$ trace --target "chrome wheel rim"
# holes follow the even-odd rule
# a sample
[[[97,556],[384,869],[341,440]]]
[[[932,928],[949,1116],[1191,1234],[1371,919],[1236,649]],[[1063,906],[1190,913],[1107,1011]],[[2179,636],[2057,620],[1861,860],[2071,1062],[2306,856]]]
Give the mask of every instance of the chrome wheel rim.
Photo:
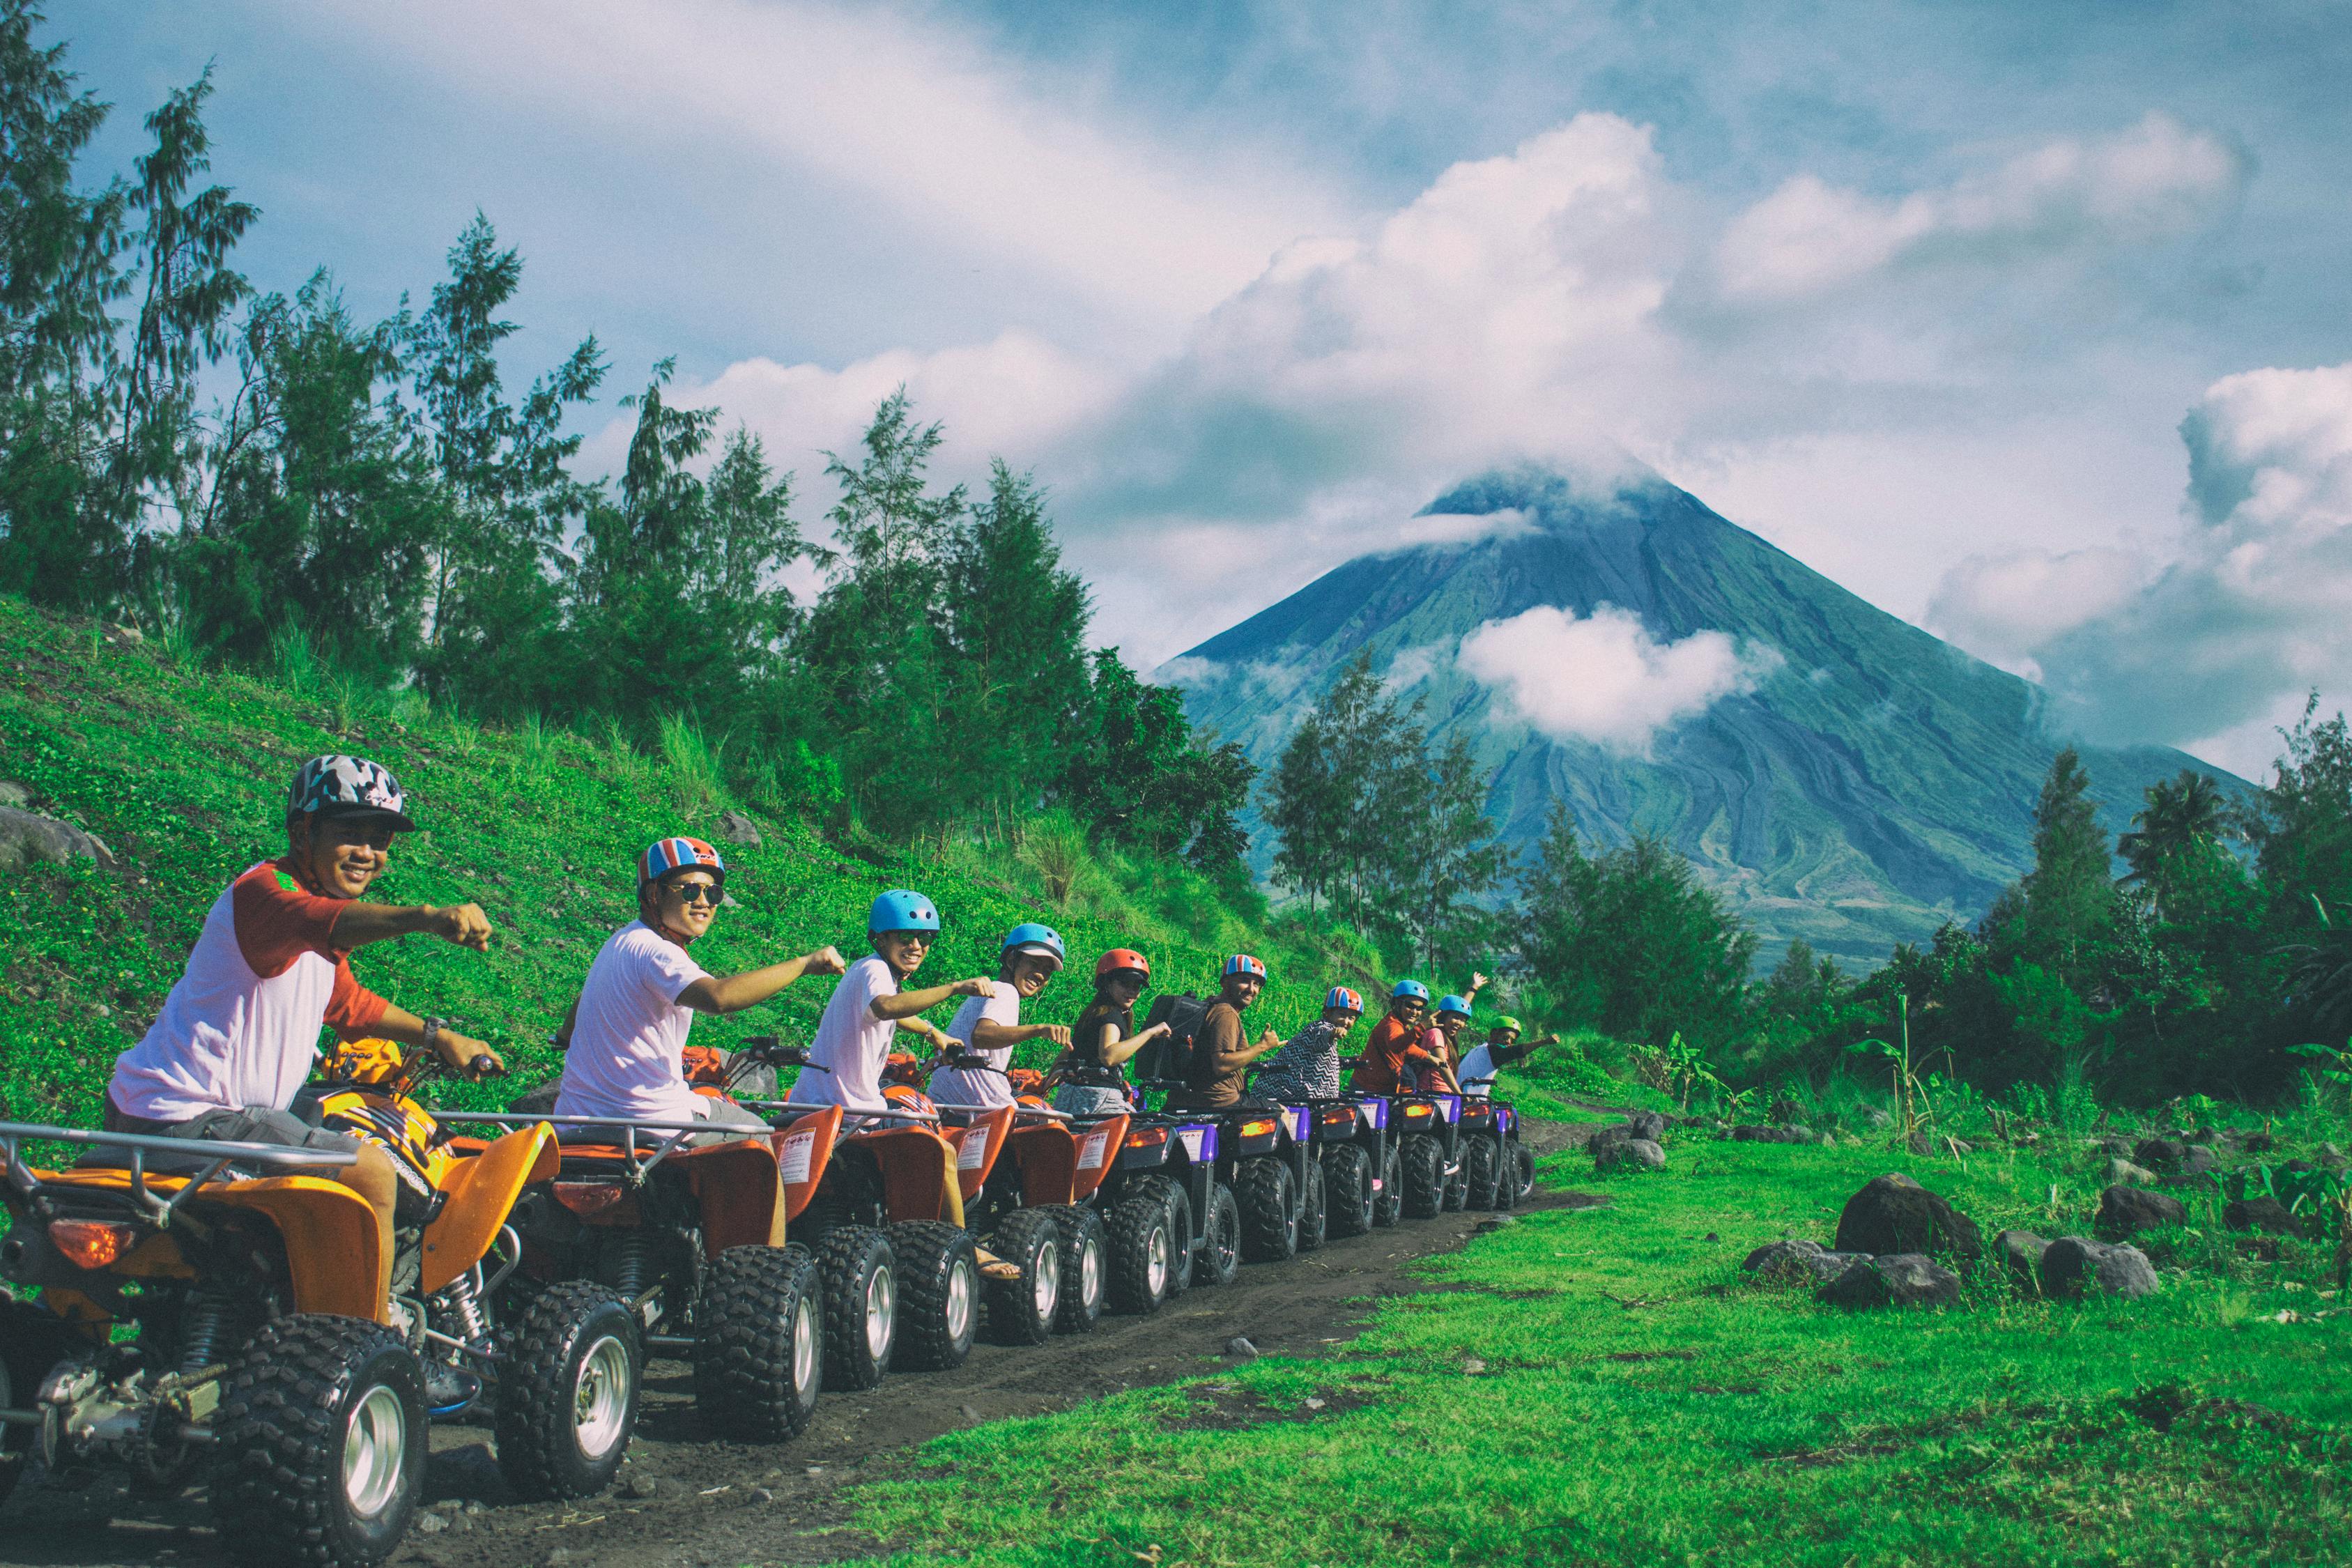
[[[814,1307],[804,1293],[796,1302],[793,1321],[793,1341],[791,1374],[794,1392],[806,1403],[813,1399],[814,1388],[820,1375],[816,1344],[817,1331]]]
[[[375,1518],[389,1508],[401,1490],[407,1448],[408,1426],[401,1399],[392,1388],[379,1383],[372,1386],[353,1408],[347,1422],[342,1456],[342,1486],[348,1507],[361,1518]]]
[[[1037,1259],[1032,1280],[1034,1311],[1041,1321],[1051,1321],[1058,1301],[1060,1275],[1058,1250],[1049,1246],[1042,1251]]]
[[[1103,1288],[1103,1262],[1099,1247],[1090,1238],[1080,1247],[1079,1271],[1080,1300],[1083,1304],[1091,1305],[1100,1300]]]
[[[895,1318],[895,1282],[890,1270],[877,1269],[869,1278],[866,1293],[864,1330],[868,1355],[877,1363],[887,1359],[891,1349]]]
[[[1166,1226],[1153,1228],[1147,1245],[1147,1273],[1152,1293],[1156,1296],[1164,1292],[1169,1279],[1171,1245]]]
[[[974,1282],[977,1271],[971,1258],[959,1257],[951,1268],[945,1301],[945,1321],[950,1342],[961,1342],[969,1332],[973,1316]]]
[[[610,1334],[600,1337],[582,1358],[574,1392],[575,1440],[583,1455],[592,1460],[603,1458],[622,1440],[627,1422],[630,1386],[630,1358],[626,1345]]]

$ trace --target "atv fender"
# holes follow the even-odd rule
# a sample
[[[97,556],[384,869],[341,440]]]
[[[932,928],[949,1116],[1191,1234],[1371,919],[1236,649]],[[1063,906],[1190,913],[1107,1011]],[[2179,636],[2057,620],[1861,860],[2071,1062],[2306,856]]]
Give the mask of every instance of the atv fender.
[[[883,1178],[885,1208],[892,1221],[937,1219],[944,1214],[949,1173],[955,1169],[956,1149],[939,1134],[919,1127],[888,1127],[856,1135],[856,1141],[870,1152]]]
[[[844,1109],[837,1105],[829,1105],[799,1118],[774,1136],[772,1142],[784,1195],[787,1222],[798,1219],[816,1193],[825,1174],[839,1131]]]
[[[1130,1119],[1125,1114],[1111,1116],[1079,1133],[1074,1139],[1075,1163],[1072,1194],[1067,1202],[1077,1205],[1090,1199],[1115,1166],[1118,1152],[1124,1143]]]
[[[957,1180],[961,1198],[968,1203],[978,1196],[1005,1144],[1014,1115],[1013,1107],[1006,1106],[975,1115],[966,1127],[943,1130],[942,1135],[956,1151]]]
[[[1066,1205],[1075,1201],[1078,1143],[1066,1128],[1055,1122],[1018,1128],[1007,1134],[1007,1148],[1019,1173],[1024,1209]],[[1098,1153],[1108,1146],[1098,1145]]]
[[[674,1155],[674,1163],[688,1173],[691,1189],[699,1203],[704,1246],[707,1255],[715,1258],[728,1248],[740,1246],[783,1246],[787,1210],[774,1144],[766,1137],[738,1139]]]
[[[541,1122],[500,1137],[477,1157],[457,1162],[443,1181],[445,1198],[440,1213],[424,1228],[420,1289],[426,1296],[436,1293],[484,1258],[525,1187],[554,1176],[560,1159],[555,1133],[549,1124]]]
[[[283,1239],[293,1295],[293,1310],[383,1321],[387,1304],[375,1295],[381,1264],[375,1214],[359,1194],[341,1184],[316,1177],[289,1175],[238,1182],[208,1190],[199,1201],[260,1213],[275,1226]]]

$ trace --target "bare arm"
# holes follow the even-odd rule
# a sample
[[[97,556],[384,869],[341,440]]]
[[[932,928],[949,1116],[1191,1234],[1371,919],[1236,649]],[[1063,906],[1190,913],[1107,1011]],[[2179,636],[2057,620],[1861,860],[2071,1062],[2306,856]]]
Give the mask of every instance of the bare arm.
[[[1172,1028],[1163,1021],[1142,1030],[1130,1039],[1121,1040],[1116,1024],[1106,1025],[1100,1054],[1104,1065],[1114,1067],[1121,1065],[1135,1056],[1143,1047],[1153,1039],[1172,1034]]]
[[[846,964],[837,951],[830,946],[783,962],[730,976],[707,976],[689,984],[677,997],[677,1004],[699,1013],[717,1015],[730,1014],[759,1005],[808,973],[825,975],[843,973]]]
[[[568,1009],[564,1020],[553,1036],[553,1044],[559,1051],[568,1050],[576,1027],[579,1000],[575,997]]]
[[[1065,1026],[1041,1024],[1007,1026],[984,1017],[974,1026],[970,1045],[977,1050],[995,1050],[1006,1048],[1033,1039],[1045,1038],[1058,1046],[1067,1047],[1070,1042],[1070,1029]]]
[[[482,910],[473,902],[449,906],[392,906],[355,900],[344,904],[333,921],[332,939],[337,947],[352,949],[417,932],[434,934],[445,941],[478,951],[487,951],[492,928]]]
[[[874,998],[869,1005],[871,1015],[877,1019],[899,1020],[910,1017],[956,996],[992,996],[997,982],[985,978],[973,978],[950,984],[910,991],[905,990]]]
[[[446,1063],[472,1078],[505,1067],[503,1059],[484,1042],[444,1026],[438,1031],[434,1049]],[[423,1046],[426,1033],[424,1020],[395,1005],[389,1005],[370,1033],[405,1045]]]

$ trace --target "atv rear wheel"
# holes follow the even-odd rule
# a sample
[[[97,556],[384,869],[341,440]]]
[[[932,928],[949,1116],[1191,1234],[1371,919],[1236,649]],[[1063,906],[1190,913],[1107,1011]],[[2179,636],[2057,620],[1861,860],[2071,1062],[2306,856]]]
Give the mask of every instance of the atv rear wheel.
[[[1055,1327],[1063,1333],[1089,1332],[1096,1327],[1105,1304],[1110,1271],[1108,1242],[1103,1217],[1091,1206],[1066,1205],[1043,1210],[1054,1222],[1061,1246],[1061,1290]]]
[[[1223,1182],[1213,1180],[1200,1252],[1195,1261],[1195,1282],[1206,1286],[1231,1285],[1238,1274],[1241,1259],[1242,1222],[1240,1210],[1232,1187]]]
[[[509,1358],[500,1369],[494,1430],[497,1461],[510,1489],[528,1501],[591,1497],[611,1483],[625,1455],[636,1419],[643,1358],[637,1319],[615,1290],[589,1281],[568,1281],[550,1287],[530,1303],[511,1336]]]
[[[1136,1194],[1156,1194],[1168,1210],[1172,1253],[1171,1269],[1162,1300],[1173,1300],[1190,1289],[1192,1283],[1192,1260],[1196,1255],[1192,1208],[1187,1189],[1169,1176],[1154,1174],[1139,1178],[1131,1186]]]
[[[897,1263],[890,1239],[880,1230],[860,1226],[842,1226],[826,1234],[817,1247],[816,1258],[823,1298],[823,1387],[843,1392],[875,1388],[890,1366],[896,1341],[898,1284]]]
[[[1425,1219],[1436,1216],[1443,1209],[1445,1184],[1443,1152],[1435,1140],[1424,1134],[1410,1134],[1400,1142],[1402,1212],[1407,1218]]]
[[[972,1237],[960,1226],[936,1220],[901,1222],[889,1226],[888,1236],[899,1267],[901,1323],[893,1364],[913,1370],[949,1370],[962,1364],[973,1345],[981,1317],[981,1276]]]
[[[0,1299],[0,1408],[29,1408],[51,1369],[73,1352],[73,1333],[56,1314],[32,1302]],[[36,1427],[11,1425],[0,1427],[0,1501],[5,1501],[20,1478],[38,1432]],[[86,1350],[95,1350],[86,1340],[81,1342]]]
[[[1502,1207],[1514,1206],[1530,1194],[1535,1184],[1535,1163],[1533,1152],[1525,1144],[1514,1140],[1507,1152],[1504,1163],[1504,1187],[1509,1191],[1509,1201],[1496,1205]]]
[[[1339,1144],[1326,1151],[1320,1163],[1324,1172],[1328,1236],[1341,1238],[1363,1235],[1373,1227],[1376,1195],[1372,1186],[1372,1166],[1368,1152],[1359,1144]]]
[[[1250,1262],[1277,1262],[1290,1259],[1297,1249],[1299,1227],[1299,1194],[1287,1164],[1274,1157],[1257,1157],[1240,1162],[1232,1189],[1241,1215],[1241,1252]]]
[[[1402,1217],[1403,1187],[1402,1146],[1399,1142],[1391,1142],[1387,1144],[1382,1156],[1381,1184],[1375,1193],[1372,1224],[1382,1228],[1394,1226]]]
[[[1314,1251],[1323,1245],[1328,1233],[1327,1184],[1325,1172],[1320,1159],[1310,1158],[1306,1163],[1307,1184],[1301,1203],[1297,1250],[1302,1253]]]
[[[1463,1150],[1463,1169],[1467,1186],[1466,1205],[1474,1209],[1490,1209],[1495,1207],[1503,1175],[1503,1162],[1496,1141],[1491,1136],[1481,1134],[1465,1139]]]
[[[1447,1212],[1461,1212],[1466,1208],[1469,1186],[1466,1157],[1458,1152],[1454,1169],[1446,1176],[1443,1192],[1443,1207]]]
[[[1109,1270],[1108,1295],[1110,1305],[1118,1311],[1144,1315],[1155,1314],[1167,1298],[1181,1256],[1169,1206],[1161,1194],[1141,1193],[1125,1198],[1113,1208],[1107,1227]]]
[[[367,1568],[387,1557],[408,1531],[422,1501],[428,1442],[420,1359],[390,1329],[362,1319],[299,1313],[265,1325],[229,1363],[215,1415],[212,1505],[225,1537],[257,1558],[321,1568]]]
[[[989,1251],[1021,1268],[1020,1278],[1013,1280],[989,1279],[983,1283],[984,1326],[992,1342],[1010,1345],[1042,1345],[1053,1332],[1063,1287],[1061,1236],[1051,1216],[1040,1210],[1013,1210],[1000,1221],[989,1240]]]
[[[695,1389],[697,1405],[710,1426],[725,1437],[744,1442],[776,1443],[799,1436],[813,1417],[824,1374],[821,1316],[822,1286],[817,1264],[807,1249],[796,1244],[779,1248],[751,1244],[722,1251],[707,1276],[696,1315]]]

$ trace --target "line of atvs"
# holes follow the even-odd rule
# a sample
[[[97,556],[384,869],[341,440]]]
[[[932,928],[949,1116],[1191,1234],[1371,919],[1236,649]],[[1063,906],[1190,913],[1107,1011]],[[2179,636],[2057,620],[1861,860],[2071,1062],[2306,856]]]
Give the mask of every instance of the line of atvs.
[[[1230,1283],[1243,1261],[1268,1262],[1444,1209],[1514,1207],[1533,1186],[1533,1162],[1508,1103],[1453,1094],[1354,1095],[1206,1112],[1129,1110],[1082,1120],[1049,1109],[1032,1074],[1011,1073],[1012,1106],[935,1106],[916,1088],[918,1063],[894,1057],[882,1114],[778,1100],[775,1068],[807,1066],[802,1053],[756,1039],[737,1054],[691,1050],[698,1089],[762,1113],[773,1131],[713,1142],[709,1123],[558,1120],[533,1108],[473,1114],[430,1110],[417,1097],[436,1059],[376,1040],[340,1049],[303,1103],[319,1124],[379,1142],[404,1181],[389,1300],[378,1297],[377,1224],[364,1202],[332,1177],[350,1154],[0,1123],[9,1227],[0,1256],[0,1499],[33,1458],[58,1478],[112,1463],[157,1492],[206,1479],[214,1512],[244,1557],[340,1566],[378,1563],[403,1539],[422,1505],[429,1420],[486,1423],[507,1485],[522,1500],[582,1499],[611,1484],[631,1441],[648,1355],[689,1362],[696,1404],[713,1436],[781,1443],[805,1428],[823,1390],[870,1390],[888,1373],[956,1367],[980,1338],[1018,1346],[1093,1328],[1104,1310],[1148,1315],[1192,1287]],[[74,1163],[36,1164],[69,1145]]]

